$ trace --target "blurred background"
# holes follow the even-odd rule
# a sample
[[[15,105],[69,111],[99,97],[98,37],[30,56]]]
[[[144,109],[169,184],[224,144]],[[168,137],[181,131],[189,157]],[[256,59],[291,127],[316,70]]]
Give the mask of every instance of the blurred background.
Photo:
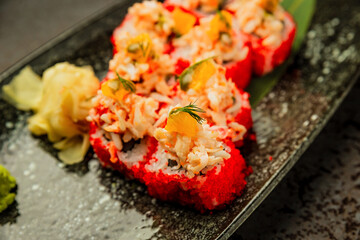
[[[264,202],[237,231],[231,239],[360,239],[360,113],[359,109],[360,97],[360,86],[358,82],[332,119],[315,141],[285,178]],[[64,31],[100,10],[116,2],[115,0],[64,0],[60,1],[38,0],[0,0],[0,73],[48,41]]]
[[[1,0],[0,3],[0,72],[2,72],[13,64],[51,39],[55,37],[72,26],[104,8],[118,1],[115,0],[103,0],[99,1],[93,0],[64,0],[58,1],[50,0]]]

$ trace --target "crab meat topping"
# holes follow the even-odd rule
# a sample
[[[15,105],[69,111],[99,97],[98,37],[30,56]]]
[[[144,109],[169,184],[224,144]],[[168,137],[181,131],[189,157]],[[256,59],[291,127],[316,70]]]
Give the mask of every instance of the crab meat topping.
[[[142,33],[146,33],[150,35],[151,39],[157,39],[154,41],[165,43],[168,37],[173,31],[174,23],[170,12],[164,8],[164,7],[160,2],[154,1],[145,1],[141,3],[136,3],[128,9],[128,14],[119,28],[115,30],[114,34],[114,38],[117,46],[117,41],[122,38],[124,34],[129,34],[134,37]]]
[[[207,124],[200,125],[195,121],[191,123],[186,123],[195,125],[198,129],[196,135],[190,136],[177,131],[170,131],[165,128],[157,128],[154,133],[154,137],[158,140],[160,145],[159,147],[168,152],[171,156],[171,160],[175,160],[177,164],[171,168],[178,169],[182,168],[186,170],[186,174],[190,177],[201,174],[202,172],[211,168],[218,164],[220,164],[226,159],[230,158],[230,154],[225,149],[222,139],[223,135],[219,133],[218,129],[215,127],[211,127]],[[190,126],[183,126],[184,130]],[[184,118],[180,115],[175,117]]]
[[[278,47],[281,43],[284,30],[284,22],[285,12],[279,3],[279,0],[233,0],[226,8],[235,12],[235,16],[237,23],[243,32],[254,35],[262,39],[262,45],[267,46]]]
[[[122,50],[117,52],[109,64],[110,72],[109,78],[114,78],[116,72],[125,78],[134,82],[136,86],[136,92],[147,95],[154,91],[158,92],[163,95],[169,96],[174,83],[175,83],[175,79],[169,81],[169,77],[174,70],[174,60],[171,59],[169,55],[163,53],[163,45],[158,42],[154,41],[151,38],[149,34],[144,33],[134,37],[128,34],[122,39],[118,43],[122,46]]]
[[[117,98],[106,96],[101,89],[99,90],[96,97],[93,100],[94,108],[90,109],[90,114],[88,118],[89,121],[94,121],[101,129],[110,134],[118,134],[123,142],[128,142],[132,139],[141,139],[148,135],[152,136],[155,128],[154,125],[159,116],[158,115],[157,111],[159,107],[159,102],[153,98],[149,97],[144,97],[134,94],[125,94],[120,100]]]
[[[203,115],[210,124],[227,127],[231,130],[231,136],[232,140],[240,140],[246,132],[246,128],[239,124],[228,124],[232,122],[236,122],[235,118],[243,105],[240,93],[233,82],[225,78],[225,68],[217,64],[211,59],[206,59],[197,63],[185,70],[179,78],[182,91],[178,91],[176,100],[182,105],[184,105],[190,102],[196,102],[197,106],[205,111]]]
[[[248,53],[248,49],[245,45],[245,37],[240,34],[239,29],[234,22],[233,16],[228,12],[223,10],[212,16],[201,18],[199,25],[195,26],[186,34],[178,38],[174,39],[173,44],[176,50],[172,54],[173,57],[177,59],[185,59],[193,63],[205,58],[215,56],[217,61],[220,63],[224,63],[230,61],[238,61],[244,59]]]

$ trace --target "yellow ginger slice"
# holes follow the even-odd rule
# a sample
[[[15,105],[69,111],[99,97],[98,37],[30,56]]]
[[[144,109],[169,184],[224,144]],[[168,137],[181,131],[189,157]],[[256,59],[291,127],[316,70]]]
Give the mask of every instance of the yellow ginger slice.
[[[73,164],[82,161],[89,147],[88,126],[86,119],[89,111],[92,106],[91,98],[96,95],[99,86],[99,82],[91,68],[87,67],[77,67],[68,63],[64,62],[55,65],[44,72],[41,82],[30,68],[25,68],[19,75],[15,77],[11,83],[3,88],[5,94],[11,92],[11,102],[15,102],[17,107],[22,110],[32,110],[36,113],[28,119],[28,124],[29,130],[36,135],[42,135],[47,134],[49,140],[55,143],[54,147],[60,150],[59,157],[65,164]],[[29,87],[26,91],[17,86],[27,86],[33,84],[30,82],[36,82],[36,87]],[[23,108],[25,97],[29,99],[30,104]],[[37,100],[32,101],[30,97]]]

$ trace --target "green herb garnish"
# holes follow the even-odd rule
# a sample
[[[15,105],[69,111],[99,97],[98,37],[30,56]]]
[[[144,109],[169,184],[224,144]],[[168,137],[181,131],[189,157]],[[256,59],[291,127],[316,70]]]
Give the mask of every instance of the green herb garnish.
[[[211,59],[215,58],[215,56],[214,56],[202,60],[190,66],[184,70],[181,74],[178,79],[179,79],[180,86],[181,90],[186,91],[187,91],[190,83],[192,79],[192,76],[191,76],[193,72],[196,68],[197,67],[204,62],[205,62]]]
[[[171,110],[169,116],[170,116],[179,112],[183,112],[187,113],[192,117],[200,124],[202,124],[205,120],[196,113],[205,113],[205,111],[197,106],[195,104],[196,100],[194,103],[190,103],[189,105],[179,108],[178,108]]]
[[[121,75],[117,74],[119,73],[115,71],[116,74],[118,79],[122,85],[124,89],[130,92],[134,93],[136,90],[135,84],[130,80],[127,80],[119,76]]]

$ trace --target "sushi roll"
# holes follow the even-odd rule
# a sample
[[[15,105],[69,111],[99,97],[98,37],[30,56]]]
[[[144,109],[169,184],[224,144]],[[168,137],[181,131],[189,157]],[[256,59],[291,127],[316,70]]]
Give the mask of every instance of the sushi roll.
[[[102,165],[106,167],[111,167],[119,171],[130,178],[138,178],[142,175],[143,165],[148,157],[152,154],[155,148],[156,142],[153,137],[153,132],[157,126],[156,121],[159,117],[159,102],[151,97],[144,97],[135,93],[135,86],[131,81],[121,78],[119,75],[118,78],[110,79],[102,82],[101,88],[93,99],[93,107],[90,111],[88,119],[91,122],[90,127],[90,142]]]
[[[215,125],[221,127],[228,139],[236,143],[237,146],[241,146],[244,139],[252,127],[252,123],[251,109],[248,98],[250,94],[238,89],[232,81],[225,78],[225,68],[215,62],[211,57],[198,62],[184,70],[179,77],[179,89],[173,102],[183,105],[187,103],[196,101],[197,105],[205,111],[203,115],[210,125]]]
[[[196,209],[202,212],[221,208],[232,201],[242,193],[246,185],[245,177],[249,171],[243,158],[232,142],[225,139],[222,131],[217,127],[212,127],[203,120],[198,114],[205,112],[193,104],[190,104],[184,107],[176,106],[170,110],[165,128],[157,128],[154,133],[154,136],[158,142],[156,150],[145,167],[144,182],[148,189],[148,193],[152,196],[164,201],[176,202]]]
[[[226,77],[234,82],[238,88],[243,89],[249,84],[251,76],[252,61],[249,37],[241,33],[233,20],[233,16],[227,11],[218,11],[216,14],[206,17],[200,19],[200,24],[192,28],[188,33],[177,38],[174,38],[172,43],[174,50],[171,54],[172,58],[175,59],[175,64],[176,74],[180,71],[182,67],[187,66],[196,62],[201,59],[216,56],[215,58],[218,63],[226,67]]]
[[[114,30],[111,40],[114,46],[114,54],[123,49],[121,42],[124,37],[134,37],[139,35],[145,33],[149,35],[154,45],[166,45],[168,42],[168,38],[172,35],[174,26],[174,22],[170,12],[160,3],[155,1],[154,1],[145,1],[141,3],[136,3],[131,7],[129,9],[127,14],[121,24]]]
[[[147,96],[154,91],[166,96],[171,96],[173,93],[173,88],[175,84],[175,77],[173,77],[174,67],[175,64],[168,54],[163,54],[164,45],[158,42],[154,41],[148,33],[143,33],[133,37],[125,33],[122,39],[118,39],[117,46],[119,50],[113,57],[109,65],[109,72],[107,78],[115,78],[117,73],[124,77],[124,78],[134,82],[136,86],[136,92]]]
[[[240,28],[241,31],[248,35],[251,41],[253,53],[253,72],[259,76],[269,73],[276,67],[286,60],[290,53],[296,30],[296,25],[291,15],[284,10],[280,4],[280,0],[231,0],[224,8],[234,13],[237,24]]]

